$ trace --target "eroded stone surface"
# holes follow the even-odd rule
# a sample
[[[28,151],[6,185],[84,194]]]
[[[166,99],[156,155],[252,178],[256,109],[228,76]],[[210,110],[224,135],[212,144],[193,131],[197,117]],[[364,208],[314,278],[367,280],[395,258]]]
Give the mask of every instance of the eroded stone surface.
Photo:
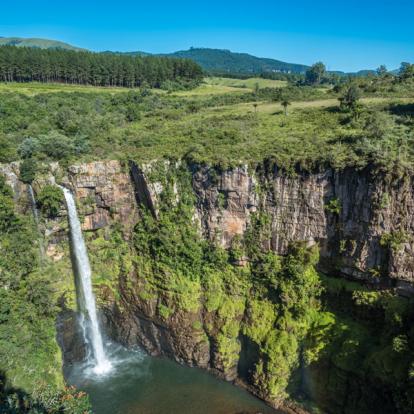
[[[243,234],[248,225],[252,213],[261,210],[271,217],[271,236],[267,243],[269,248],[280,254],[285,254],[290,241],[306,241],[309,245],[319,243],[321,250],[322,268],[340,273],[353,278],[375,281],[380,274],[383,280],[389,278],[414,282],[414,230],[412,220],[414,208],[414,191],[412,179],[401,179],[388,183],[384,176],[374,176],[369,169],[358,171],[349,169],[337,172],[329,169],[322,173],[312,174],[301,174],[291,177],[276,169],[266,173],[256,174],[249,173],[246,168],[238,168],[218,174],[210,169],[201,167],[193,176],[193,184],[197,199],[197,214],[205,237],[218,240],[223,247],[229,247],[234,236]],[[407,240],[394,250],[380,243],[384,235],[402,232],[407,235]],[[329,209],[329,202],[336,199],[340,202],[340,210],[337,214]]]
[[[120,223],[125,231],[126,234],[130,233],[138,218],[138,216],[134,194],[128,167],[124,167],[117,161],[103,161],[71,166],[68,169],[68,183],[73,190],[79,206],[79,213],[85,217],[82,226],[82,230],[96,230],[104,227],[112,223]]]

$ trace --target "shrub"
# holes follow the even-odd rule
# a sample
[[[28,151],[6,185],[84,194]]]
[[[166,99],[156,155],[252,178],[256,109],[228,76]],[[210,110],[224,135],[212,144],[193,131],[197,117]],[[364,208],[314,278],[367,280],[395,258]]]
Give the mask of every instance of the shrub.
[[[370,112],[365,120],[364,127],[364,131],[369,138],[375,139],[379,139],[383,138],[390,129],[390,121],[386,114],[381,112],[376,111],[374,112]]]
[[[40,150],[41,145],[40,144],[38,139],[36,138],[29,137],[24,140],[20,145],[18,149],[18,154],[19,154],[21,158],[29,158],[37,154]]]
[[[13,142],[11,142],[11,138],[8,137],[0,133],[0,162],[6,162],[4,163],[10,162],[16,159],[17,155],[15,147]]]
[[[75,146],[73,140],[62,134],[56,131],[52,131],[46,135],[40,136],[41,151],[49,157],[56,160],[67,158],[75,153]]]
[[[403,244],[409,241],[409,235],[403,230],[397,230],[399,231],[395,231],[388,233],[383,233],[380,240],[380,245],[384,247],[388,247],[390,248],[395,252],[399,250],[402,244]]]
[[[338,198],[333,198],[325,205],[325,209],[329,212],[333,214],[339,215],[342,207],[341,202]]]
[[[25,183],[30,184],[34,179],[36,174],[37,168],[37,164],[34,158],[25,158],[21,164],[20,167],[20,179]]]
[[[351,85],[347,87],[343,94],[339,99],[341,108],[348,111],[352,110],[356,107],[359,100],[361,96],[361,94],[360,90],[357,85],[353,84],[351,84]]]
[[[43,214],[49,217],[56,217],[60,210],[63,198],[62,190],[58,187],[53,185],[45,185],[41,190],[37,196],[37,201]]]

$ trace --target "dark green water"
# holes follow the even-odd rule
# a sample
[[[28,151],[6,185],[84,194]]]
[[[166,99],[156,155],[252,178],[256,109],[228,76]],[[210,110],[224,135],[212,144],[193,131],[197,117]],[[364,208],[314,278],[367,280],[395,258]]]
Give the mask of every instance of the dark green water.
[[[127,351],[119,347],[112,349],[111,360],[114,366],[111,373],[102,377],[97,377],[91,374],[86,366],[81,364],[73,367],[67,376],[68,382],[87,392],[90,396],[94,412],[98,414],[253,414],[257,413],[268,414],[278,413],[245,391],[226,382],[217,379],[203,370],[181,366],[167,359],[147,356],[143,351]]]

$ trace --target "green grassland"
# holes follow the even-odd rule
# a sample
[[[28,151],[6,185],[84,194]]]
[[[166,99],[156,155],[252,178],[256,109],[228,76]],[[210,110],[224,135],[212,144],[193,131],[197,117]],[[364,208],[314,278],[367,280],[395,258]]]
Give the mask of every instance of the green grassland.
[[[13,82],[11,83],[0,83],[0,93],[19,93],[31,96],[37,95],[42,93],[65,92],[63,93],[79,92],[112,93],[125,92],[125,88],[117,87],[99,87],[82,85],[72,84],[48,83],[33,82],[27,83],[21,83]]]
[[[141,162],[169,159],[211,164],[224,168],[245,164],[254,167],[268,158],[290,174],[327,168],[362,168],[370,164],[387,172],[412,173],[414,162],[414,79],[404,82],[384,79],[364,80],[360,88],[361,99],[350,109],[340,107],[339,101],[347,87],[315,87],[258,79],[208,78],[193,90],[168,90],[112,88],[59,84],[19,83],[0,84],[0,163],[22,160],[21,178],[28,182],[42,174],[42,164],[58,160],[63,167],[75,163],[106,159],[135,160]],[[338,303],[335,294],[343,286],[325,279],[327,310],[335,312],[337,319],[319,309],[319,278],[314,269],[317,258],[317,250],[309,255],[302,247],[282,260],[259,248],[268,220],[259,214],[253,219],[241,252],[252,260],[251,276],[230,264],[228,252],[213,250],[202,241],[192,222],[193,213],[191,179],[184,161],[175,173],[181,196],[178,206],[167,200],[161,206],[157,222],[148,212],[134,230],[133,247],[136,251],[136,263],[130,259],[130,246],[115,232],[109,237],[99,233],[87,239],[92,264],[98,276],[93,282],[113,290],[120,271],[133,265],[151,270],[145,294],[155,294],[159,281],[152,275],[164,275],[162,290],[177,292],[174,302],[163,304],[159,311],[162,318],[168,318],[175,306],[185,312],[196,312],[200,304],[197,299],[206,285],[205,304],[211,312],[218,311],[221,333],[217,336],[218,348],[226,369],[234,362],[241,315],[245,309],[232,303],[232,298],[246,293],[239,291],[248,277],[251,284],[260,281],[256,294],[247,302],[252,318],[242,329],[245,335],[257,343],[267,365],[258,365],[256,379],[272,397],[285,397],[286,381],[297,362],[304,336],[315,338],[305,347],[308,363],[314,363],[325,346],[325,360],[333,367],[330,375],[322,368],[322,376],[341,375],[349,369],[365,376],[365,371],[358,371],[365,357],[378,349],[386,356],[392,339],[385,324],[384,332],[353,323],[329,302]],[[0,353],[2,357],[0,367],[12,385],[28,391],[37,391],[34,385],[44,380],[58,392],[63,383],[59,362],[61,357],[55,338],[56,298],[64,293],[69,307],[74,305],[74,292],[70,277],[70,262],[44,263],[38,259],[37,233],[33,220],[15,212],[12,192],[0,177],[0,273],[5,289],[0,289]],[[271,306],[263,281],[272,279],[277,278],[284,305]],[[412,363],[404,353],[404,332],[401,328],[396,347],[402,367]],[[160,177],[166,195],[173,194],[172,181],[163,171]],[[368,366],[367,371],[384,382],[389,381],[379,368]],[[359,291],[354,295],[365,307],[373,296]],[[370,338],[384,337],[383,343],[370,344]],[[107,250],[116,252],[113,260],[108,260]],[[285,331],[286,320],[294,327],[293,331]],[[263,323],[257,323],[257,314],[264,314]],[[274,328],[275,317],[278,321],[279,336]],[[391,366],[393,360],[378,358]],[[313,323],[306,315],[318,316]],[[224,294],[215,295],[217,285]],[[311,310],[309,299],[317,306]],[[346,290],[358,290],[348,284]],[[38,194],[41,205],[45,198]],[[138,270],[139,277],[147,273]]]
[[[200,86],[190,90],[175,92],[177,96],[198,96],[219,94],[237,92],[249,91],[254,89],[256,84],[261,88],[274,88],[286,86],[287,82],[283,81],[257,78],[251,78],[242,80],[238,79],[214,77],[206,77]],[[46,83],[33,82],[29,83],[20,83],[14,82],[12,83],[0,83],[0,93],[5,92],[17,92],[32,96],[40,93],[55,92],[87,92],[114,93],[125,92],[125,88],[117,87],[100,87],[72,84]],[[155,92],[162,93],[165,91],[159,90],[154,90]]]
[[[299,165],[310,170],[326,164],[340,169],[349,166],[361,167],[373,162],[386,169],[392,169],[396,164],[411,168],[413,159],[413,115],[414,87],[402,87],[394,92],[365,93],[359,103],[358,113],[354,115],[339,109],[339,93],[328,87],[303,87],[287,86],[284,82],[252,78],[244,80],[221,78],[207,78],[201,85],[190,91],[143,90],[56,84],[22,83],[0,84],[0,162],[14,161],[22,157],[22,146],[28,138],[52,140],[64,141],[62,151],[45,150],[37,155],[42,161],[50,159],[63,159],[67,162],[85,161],[105,158],[134,159],[144,161],[166,157],[186,158],[192,161],[211,163],[227,167],[245,163],[252,165],[270,158],[290,172]],[[275,92],[286,94],[290,102],[287,116],[279,102],[272,98]],[[253,87],[259,81],[259,91],[234,85],[246,84]],[[75,149],[77,140],[82,140],[82,148]]]
[[[90,85],[67,84],[55,83],[41,83],[37,82],[23,83],[12,82],[14,83],[0,83],[0,93],[6,92],[13,93],[18,92],[29,96],[33,96],[38,94],[45,93],[61,92],[70,93],[74,92],[91,93],[107,93],[111,94],[118,93],[124,93],[127,91],[122,87],[98,87]],[[210,79],[221,79],[219,78],[206,78],[204,82],[199,86],[193,89],[182,91],[175,91],[174,94],[178,96],[199,96],[221,94],[236,92],[243,92],[240,86],[232,86],[228,85],[224,82],[211,83]],[[159,90],[153,90],[154,93],[164,94],[167,91]],[[273,82],[280,82],[278,81],[270,81]]]
[[[246,88],[251,89],[255,88],[256,84],[261,88],[267,87],[272,88],[282,87],[287,85],[286,81],[266,79],[260,78],[255,77],[246,79],[238,79],[218,77],[211,77],[205,79],[205,83],[210,85],[225,86],[233,88]]]

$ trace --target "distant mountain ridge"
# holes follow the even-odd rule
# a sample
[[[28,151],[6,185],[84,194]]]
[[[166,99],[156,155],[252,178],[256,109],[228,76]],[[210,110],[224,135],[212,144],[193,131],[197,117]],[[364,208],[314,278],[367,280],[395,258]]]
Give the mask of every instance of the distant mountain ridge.
[[[215,72],[242,73],[246,74],[250,73],[255,74],[266,72],[305,73],[309,66],[294,63],[290,63],[268,58],[261,58],[245,53],[236,53],[229,50],[221,49],[199,48],[190,48],[189,50],[179,51],[169,54],[164,54],[167,56],[192,59],[198,63],[204,70]]]
[[[185,58],[193,60],[201,66],[205,70],[209,72],[224,73],[229,73],[258,74],[266,72],[303,73],[307,70],[309,66],[300,64],[290,63],[268,58],[261,58],[245,53],[236,53],[229,50],[222,49],[200,48],[191,48],[188,50],[184,50],[171,53],[153,54],[141,51],[123,52],[118,52],[106,51],[102,53],[112,53],[130,55],[150,55],[163,56],[177,58]],[[44,49],[87,50],[62,42],[53,40],[37,38],[5,37],[0,37],[0,45],[6,45],[22,47],[36,47]]]
[[[184,58],[193,60],[201,66],[204,70],[214,73],[227,73],[250,74],[254,75],[266,72],[299,73],[305,73],[309,66],[301,64],[289,63],[269,58],[261,58],[245,53],[237,53],[226,49],[196,48],[193,47],[187,50],[184,50],[171,53],[155,54],[158,56],[162,56],[178,58]],[[133,52],[113,52],[116,53],[131,55],[148,55],[148,53],[139,51]]]
[[[290,63],[274,59],[257,57],[246,53],[239,53],[224,49],[203,48],[197,47],[191,47],[190,49],[178,51],[171,53],[154,54],[141,51],[124,52],[108,51],[100,52],[103,53],[110,53],[134,56],[147,56],[149,55],[191,59],[200,65],[207,72],[219,74],[230,74],[257,75],[266,72],[276,72],[301,74],[305,73],[309,66],[302,64]],[[87,49],[79,48],[64,42],[54,40],[38,38],[4,37],[0,37],[0,46],[7,45],[21,47],[33,47],[45,49],[59,49],[79,51],[88,51]],[[339,71],[332,72],[341,75],[363,75],[376,72],[371,70],[363,70],[353,73],[347,73]]]
[[[7,46],[28,47],[32,47],[44,49],[60,49],[78,51],[85,51],[86,49],[79,48],[71,45],[67,43],[53,40],[38,38],[31,38],[9,37],[0,37],[0,46]]]

